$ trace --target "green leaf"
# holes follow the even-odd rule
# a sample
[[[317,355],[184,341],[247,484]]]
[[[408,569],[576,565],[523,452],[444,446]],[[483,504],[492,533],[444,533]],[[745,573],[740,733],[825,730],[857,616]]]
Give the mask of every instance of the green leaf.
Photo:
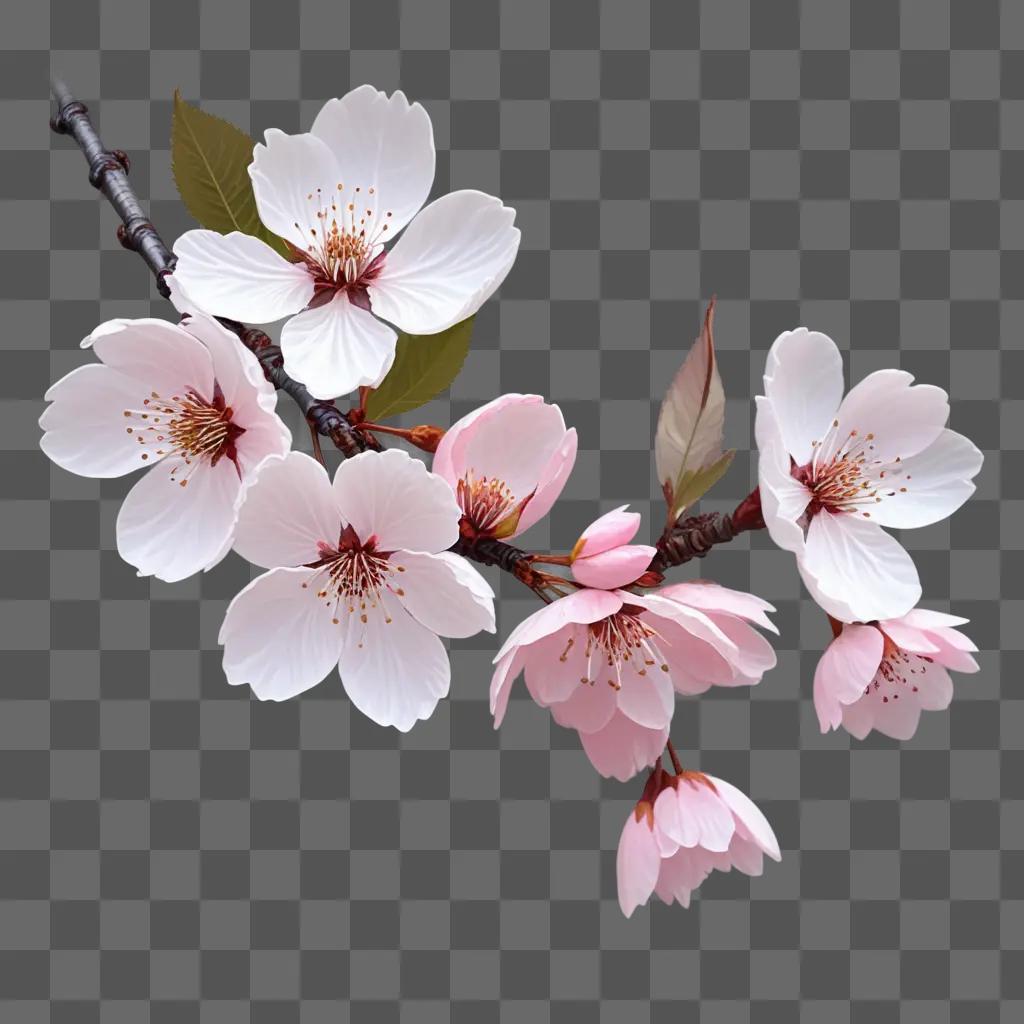
[[[444,331],[434,335],[422,336],[401,334],[398,339],[394,364],[381,385],[370,393],[366,406],[367,418],[374,421],[408,412],[427,403],[451,385],[461,369],[469,348],[474,317],[470,317]]]
[[[259,218],[251,182],[247,169],[253,158],[253,140],[239,128],[183,100],[176,89],[172,117],[171,146],[172,169],[176,185],[186,208],[202,227],[224,233],[239,231],[259,238],[287,258],[290,252],[282,239],[268,231]]]
[[[725,452],[715,461],[697,470],[683,471],[675,484],[672,514],[673,520],[677,520],[685,510],[696,502],[722,478],[732,462],[735,455],[735,448]]]

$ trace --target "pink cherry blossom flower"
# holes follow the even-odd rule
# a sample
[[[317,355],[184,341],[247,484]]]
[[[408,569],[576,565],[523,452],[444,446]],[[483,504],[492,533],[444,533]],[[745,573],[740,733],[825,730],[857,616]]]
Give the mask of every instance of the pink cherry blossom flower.
[[[505,394],[468,414],[446,430],[434,454],[433,471],[446,479],[455,491],[464,516],[463,531],[474,537],[513,538],[541,520],[550,510],[560,494],[573,467],[577,448],[576,429],[567,429],[559,406],[548,404],[538,395]]]
[[[220,633],[225,675],[232,685],[248,684],[260,700],[286,700],[316,685],[336,666],[351,702],[373,721],[405,731],[429,716],[450,687],[450,664],[439,636],[468,637],[482,630],[494,631],[493,591],[468,561],[446,550],[458,539],[459,510],[449,485],[403,451],[393,449],[381,453],[367,452],[340,463],[332,484],[323,466],[298,451],[265,461],[242,504],[234,547],[248,561],[269,570],[242,590],[229,605]]]
[[[643,594],[614,590],[581,589],[540,609],[515,628],[498,653],[490,690],[491,708],[497,728],[505,716],[513,680],[524,671],[528,691],[536,703],[549,709],[558,724],[577,730],[586,753],[599,774],[625,780],[656,761],[665,747],[676,694],[698,694],[712,686],[754,685],[776,662],[773,648],[749,623],[775,630],[765,614],[773,608],[756,597],[708,583],[690,582]]]
[[[919,607],[901,617],[869,624],[844,624],[820,658],[814,678],[814,701],[822,733],[841,726],[860,740],[874,729],[895,740],[908,740],[916,731],[922,710],[945,710],[953,697],[953,685],[948,670],[976,672],[979,666],[971,654],[978,648],[955,627],[969,620]]]
[[[143,576],[153,575],[171,583],[216,565],[231,548],[240,494],[265,456],[282,454],[290,448],[290,433],[274,412],[277,398],[254,356],[214,320],[199,314],[177,325],[158,319],[114,320],[97,327],[81,346],[91,347],[102,362],[80,366],[52,386],[44,397],[51,402],[38,422],[45,432],[39,444],[50,459],[71,473],[94,478],[120,477],[140,468],[148,469],[126,496],[116,520],[116,538],[119,554]]]
[[[971,494],[984,457],[968,439],[944,427],[950,413],[945,391],[931,385],[912,385],[913,377],[905,371],[889,369],[872,372],[844,397],[841,353],[828,336],[802,328],[780,335],[769,351],[764,379],[765,395],[757,397],[756,426],[761,502],[765,523],[775,543],[794,553],[807,589],[826,612],[847,623],[897,617],[909,611],[922,596],[918,573],[908,553],[881,527],[910,528],[925,526],[951,515]]]
[[[617,855],[617,882],[620,907],[627,918],[655,892],[665,904],[677,901],[688,908],[691,894],[713,870],[728,871],[733,867],[752,877],[762,873],[764,853],[776,861],[781,860],[778,842],[765,816],[747,796],[729,783],[709,775],[688,771],[673,776],[655,771],[643,798],[627,819],[620,838]]]
[[[475,313],[504,280],[516,257],[521,233],[513,225],[515,212],[482,191],[462,190],[443,196],[421,210],[434,180],[435,154],[431,121],[423,107],[396,91],[391,97],[366,84],[324,105],[307,134],[289,135],[272,128],[255,148],[249,171],[261,222],[290,245],[294,259],[286,260],[260,239],[241,232],[187,231],[175,242],[176,270],[186,293],[206,312],[250,323],[268,323],[288,317],[280,341],[286,371],[319,398],[329,398],[382,382],[394,359],[396,335],[389,323],[415,336],[437,333]],[[387,246],[405,228],[396,244]]]
[[[603,589],[613,589],[631,584],[645,572],[658,550],[652,546],[629,544],[640,527],[641,517],[638,513],[625,512],[628,506],[624,505],[596,519],[581,535],[571,554],[571,572],[576,580],[588,587]]]

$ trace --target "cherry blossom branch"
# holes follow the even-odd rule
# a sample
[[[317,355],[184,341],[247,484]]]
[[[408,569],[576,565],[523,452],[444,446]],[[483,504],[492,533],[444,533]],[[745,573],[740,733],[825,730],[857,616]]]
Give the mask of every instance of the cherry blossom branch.
[[[121,220],[116,236],[122,245],[140,256],[154,275],[158,292],[167,299],[170,293],[166,278],[174,270],[175,258],[147,216],[128,178],[129,159],[122,150],[106,150],[92,123],[86,105],[77,99],[61,79],[53,77],[50,85],[57,109],[49,124],[55,133],[70,136],[81,150],[89,165],[89,180],[106,198]],[[313,430],[330,440],[347,458],[362,451],[382,449],[378,440],[355,429],[344,413],[332,402],[315,399],[302,384],[294,380],[284,371],[280,350],[265,333],[232,320],[220,319],[221,323],[236,334],[244,345],[257,356],[268,380],[293,399]]]

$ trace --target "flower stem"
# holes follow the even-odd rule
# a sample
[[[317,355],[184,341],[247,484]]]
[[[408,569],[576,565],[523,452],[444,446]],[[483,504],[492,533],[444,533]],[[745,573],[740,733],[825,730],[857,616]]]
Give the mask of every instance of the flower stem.
[[[672,742],[669,738],[666,743],[666,750],[671,760],[675,774],[680,775],[683,771],[683,767]]]

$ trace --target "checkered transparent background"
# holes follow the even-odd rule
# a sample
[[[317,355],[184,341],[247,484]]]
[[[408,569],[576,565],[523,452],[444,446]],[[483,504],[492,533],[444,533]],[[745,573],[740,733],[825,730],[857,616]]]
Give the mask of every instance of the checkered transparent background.
[[[0,500],[0,1019],[11,1024],[308,1024],[640,1022],[1009,1022],[1024,1018],[1024,703],[1021,699],[1024,471],[1024,6],[1015,0],[506,0],[160,0],[58,0],[4,6],[0,34]],[[600,782],[570,736],[519,695],[500,734],[492,732],[486,698],[492,637],[454,643],[452,698],[405,738],[352,714],[336,679],[285,705],[260,705],[224,683],[215,639],[222,612],[250,572],[234,555],[211,574],[174,586],[137,579],[114,552],[113,518],[129,481],[83,481],[49,465],[38,451],[36,422],[47,384],[83,361],[78,340],[109,316],[170,315],[137,257],[117,247],[114,216],[88,185],[80,153],[47,130],[50,66],[87,101],[106,142],[131,153],[133,181],[168,240],[191,225],[174,191],[167,152],[172,89],[253,131],[306,129],[323,100],[365,80],[423,101],[435,122],[439,192],[469,186],[496,193],[517,208],[524,248],[508,281],[479,317],[474,349],[448,400],[433,402],[421,419],[443,424],[502,391],[540,391],[559,403],[582,437],[574,478],[532,545],[565,548],[595,513],[624,501],[660,521],[648,450],[659,397],[713,292],[736,464],[709,507],[729,508],[751,484],[751,405],[768,345],[780,330],[806,322],[838,340],[854,376],[895,364],[951,391],[953,423],[988,453],[976,498],[949,522],[906,535],[931,603],[972,617],[983,672],[960,680],[951,712],[927,715],[911,743],[819,736],[809,698],[811,673],[828,630],[785,557],[760,536],[735,542],[700,567],[712,578],[761,593],[779,607],[779,667],[751,693],[717,693],[679,704],[673,734],[686,759],[746,788],[774,821],[785,855],[759,879],[712,877],[690,911],[659,906],[623,921],[614,899],[614,843],[637,786]],[[533,607],[515,581],[497,578],[502,634]]]

